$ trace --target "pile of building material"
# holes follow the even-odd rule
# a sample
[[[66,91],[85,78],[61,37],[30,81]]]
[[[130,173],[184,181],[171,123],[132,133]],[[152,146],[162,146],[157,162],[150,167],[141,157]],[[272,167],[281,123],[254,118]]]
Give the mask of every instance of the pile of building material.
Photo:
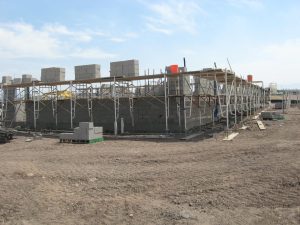
[[[262,113],[261,111],[261,116],[263,120],[280,120],[284,119],[284,116],[279,113],[280,112],[274,111],[263,111]]]
[[[96,64],[93,64],[89,65],[85,65],[75,66],[75,80],[86,80],[100,78],[101,75],[100,70],[100,65]]]
[[[0,128],[0,143],[6,143],[13,139],[13,132]]]
[[[128,77],[134,77],[139,76],[139,61],[137,60],[128,60],[126,61],[111,62],[110,65],[110,77],[123,77],[121,76]]]
[[[28,74],[23,74],[22,77],[22,83],[31,83],[33,80],[32,75]]]
[[[12,84],[21,84],[22,82],[22,78],[14,78],[12,82]]]
[[[65,68],[52,67],[50,68],[42,68],[41,71],[41,81],[47,83],[56,82],[65,81]]]
[[[78,127],[74,128],[74,133],[60,133],[59,138],[61,143],[94,143],[103,141],[103,128],[101,127],[94,127],[93,123],[91,122],[80,122]]]
[[[2,76],[2,84],[6,85],[10,85],[12,82],[12,77],[10,76]]]

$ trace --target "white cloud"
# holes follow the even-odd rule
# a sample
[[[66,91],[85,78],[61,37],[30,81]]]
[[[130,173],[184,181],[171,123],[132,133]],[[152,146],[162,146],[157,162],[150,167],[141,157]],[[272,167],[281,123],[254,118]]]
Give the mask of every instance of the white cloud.
[[[257,49],[257,54],[254,58],[254,60],[244,63],[239,64],[237,71],[246,72],[246,71],[254,74],[256,80],[264,80],[267,86],[270,82],[274,82],[278,83],[278,86],[282,88],[295,87],[300,85],[300,76],[298,68],[300,64],[300,39],[291,39],[285,41],[281,43],[276,43],[270,44],[260,49]]]
[[[120,43],[122,43],[126,41],[126,39],[125,38],[117,37],[111,37],[109,40],[113,42]]]
[[[79,48],[78,42],[87,42],[92,41],[93,35],[101,35],[97,32],[93,33],[89,31],[85,32],[79,31],[73,31],[62,25],[56,24],[48,24],[39,29],[38,29],[27,23],[10,23],[8,24],[0,24],[0,58],[6,59],[27,58],[39,58],[50,59],[71,57],[86,58],[104,58],[113,57],[114,54],[104,52],[103,50],[96,47],[92,49],[86,48]]]
[[[227,0],[229,3],[230,4],[236,7],[247,7],[254,8],[258,9],[263,7],[263,4],[261,0]]]
[[[114,54],[108,53],[98,49],[83,49],[79,48],[70,53],[70,57],[83,58],[89,59],[94,58],[102,58],[100,59],[109,58],[113,58],[117,56]]]
[[[129,40],[138,38],[140,36],[136,33],[133,32],[129,32],[121,35],[116,36],[110,35],[108,35],[108,40],[109,40],[116,43],[121,43],[129,41]]]
[[[172,34],[172,30],[164,28],[158,26],[148,22],[146,25],[147,28],[152,31],[165,34],[168,35]]]
[[[59,24],[47,24],[41,29],[44,31],[48,33],[50,34],[48,35],[57,35],[68,36],[75,40],[79,41],[80,42],[89,42],[91,41],[93,37],[92,38],[93,33],[89,31],[75,31],[69,30],[66,26]]]
[[[170,34],[176,31],[184,31],[192,34],[197,33],[198,26],[196,20],[197,16],[205,14],[196,1],[191,0],[187,1],[179,0],[168,0],[168,1],[156,3],[145,1],[140,1],[147,6],[152,13],[152,15],[146,17],[146,25],[149,30],[166,34]]]
[[[5,58],[11,58],[34,57],[50,57],[48,58],[58,57],[58,51],[60,44],[58,40],[50,36],[49,33],[39,30],[34,29],[33,25],[22,23],[15,23],[11,24],[0,25],[0,57]]]

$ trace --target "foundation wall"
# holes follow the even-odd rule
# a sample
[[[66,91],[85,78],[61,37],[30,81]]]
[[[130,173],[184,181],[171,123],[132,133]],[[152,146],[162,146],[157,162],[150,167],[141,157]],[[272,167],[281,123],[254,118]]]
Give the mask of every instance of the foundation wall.
[[[144,98],[137,98],[133,100],[133,112],[131,117],[129,98],[123,98],[119,100],[119,108],[118,127],[119,133],[121,126],[121,117],[124,121],[125,132],[132,133],[166,133],[165,112],[164,97],[152,98],[146,97]],[[92,114],[89,113],[88,107],[88,103],[86,99],[82,99],[76,101],[75,114],[73,120],[73,126],[74,128],[78,126],[80,122],[94,122],[94,126],[102,126],[105,133],[113,133],[114,129],[114,123],[115,119],[114,112],[114,103],[112,99],[92,99]],[[185,111],[182,105],[182,99],[173,97],[169,99],[169,115],[168,122],[169,132],[176,133],[185,132],[185,125],[188,130],[200,125],[211,122],[210,116],[211,110],[207,108],[206,115],[202,112],[202,117],[207,116],[200,121],[198,100],[193,103],[192,111],[192,115],[184,121],[184,115]],[[58,101],[57,108],[57,120],[55,111],[53,112],[51,101],[40,101],[40,110],[38,114],[38,118],[36,124],[37,130],[44,129],[71,130],[70,100],[64,100]],[[30,129],[34,129],[33,101],[26,104],[26,121],[23,125]]]

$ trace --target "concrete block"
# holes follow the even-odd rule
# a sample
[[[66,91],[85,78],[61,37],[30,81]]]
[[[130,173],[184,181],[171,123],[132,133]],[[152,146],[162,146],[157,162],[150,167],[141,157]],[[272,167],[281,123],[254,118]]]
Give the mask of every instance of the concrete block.
[[[75,80],[84,80],[100,78],[101,76],[100,68],[101,70],[101,68],[99,64],[92,64],[90,65],[85,65],[75,66]]]
[[[121,76],[130,77],[139,76],[139,61],[137,60],[127,60],[125,61],[111,62],[110,65],[110,76],[112,77],[117,76]]]
[[[92,129],[94,127],[93,122],[80,122],[79,125],[80,129]]]
[[[59,139],[71,140],[75,140],[73,138],[73,133],[60,133],[59,135]]]
[[[10,76],[2,76],[2,83],[5,84],[11,84],[12,82],[12,77]]]
[[[22,83],[31,83],[32,81],[32,75],[27,74],[23,74],[25,75],[22,75]]]
[[[15,84],[21,84],[22,82],[22,78],[14,78],[12,83]]]
[[[103,127],[94,127],[94,130],[95,134],[103,134]]]
[[[80,128],[78,127],[77,126],[74,130],[73,140],[80,140]]]
[[[41,71],[41,81],[44,82],[48,83],[55,82],[65,81],[65,68],[52,67],[50,68],[42,68]]]

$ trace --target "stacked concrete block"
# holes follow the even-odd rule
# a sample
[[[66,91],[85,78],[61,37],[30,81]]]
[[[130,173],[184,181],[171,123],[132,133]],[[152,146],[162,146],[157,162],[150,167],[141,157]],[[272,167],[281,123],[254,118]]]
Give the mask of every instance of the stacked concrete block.
[[[262,113],[261,111],[261,116],[263,120],[275,120],[284,119],[284,116],[279,113],[280,112],[274,111],[263,111]]]
[[[65,68],[52,67],[50,68],[42,68],[41,73],[41,81],[47,83],[56,82],[65,81]]]
[[[172,95],[190,95],[192,94],[191,89],[189,78],[189,76],[179,76],[175,77],[168,77],[167,83],[168,81],[169,94]]]
[[[84,80],[100,78],[101,75],[100,70],[100,65],[96,64],[93,64],[89,65],[85,65],[75,66],[75,80]]]
[[[91,122],[81,122],[80,121],[79,126],[74,129],[74,133],[61,133],[59,137],[61,141],[65,140],[80,141],[91,141],[95,140],[99,141],[103,140],[103,128],[101,127],[94,127],[93,123]]]
[[[110,76],[113,77],[122,77],[120,76],[129,77],[134,77],[139,76],[139,62],[140,61],[132,59],[134,60],[121,61],[113,62],[110,63]]]
[[[2,79],[2,84],[4,84],[8,85],[12,83],[12,77],[10,76],[3,76]]]
[[[12,83],[15,84],[21,84],[22,82],[22,78],[14,78]]]
[[[194,88],[195,86],[194,93],[196,95],[214,95],[214,92],[216,92],[216,87],[214,85],[214,81],[203,78],[197,77],[199,76],[195,76],[193,77],[194,81]]]
[[[23,76],[22,74],[22,83],[31,83],[32,81],[32,75],[28,74],[24,74]]]

